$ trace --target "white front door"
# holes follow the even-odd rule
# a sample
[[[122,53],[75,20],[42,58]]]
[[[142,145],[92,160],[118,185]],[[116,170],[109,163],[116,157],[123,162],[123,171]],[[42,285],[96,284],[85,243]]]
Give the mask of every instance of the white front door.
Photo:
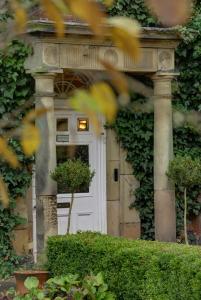
[[[95,171],[95,175],[89,188],[86,188],[75,194],[75,198],[72,212],[70,232],[74,233],[78,231],[98,231],[106,233],[106,166],[105,143],[105,132],[103,128],[101,137],[97,137],[92,128],[91,120],[84,115],[71,111],[59,111],[55,113],[56,133],[56,142],[57,164],[64,162],[68,159],[79,158],[88,164],[89,164],[90,168]],[[62,190],[58,185],[58,193],[57,197],[58,207],[58,234],[66,234],[68,215],[71,197],[67,190]]]

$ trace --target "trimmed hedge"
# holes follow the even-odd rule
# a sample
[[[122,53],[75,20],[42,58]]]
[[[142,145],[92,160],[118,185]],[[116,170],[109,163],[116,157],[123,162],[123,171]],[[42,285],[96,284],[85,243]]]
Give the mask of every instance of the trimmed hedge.
[[[87,232],[66,236],[58,236],[49,238],[47,245],[48,268],[54,276],[70,273],[78,274],[82,277],[91,272],[95,274],[102,271],[111,291],[117,294],[117,299],[132,300],[185,300],[201,300],[201,248],[175,244],[146,241],[139,240],[133,241],[121,238],[110,237],[110,236]]]

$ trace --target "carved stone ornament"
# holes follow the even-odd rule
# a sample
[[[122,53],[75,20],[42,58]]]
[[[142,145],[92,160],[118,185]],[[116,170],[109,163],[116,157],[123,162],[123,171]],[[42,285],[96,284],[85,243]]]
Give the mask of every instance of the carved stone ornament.
[[[174,54],[172,50],[159,50],[158,57],[158,68],[159,70],[164,71],[173,70],[174,68]]]

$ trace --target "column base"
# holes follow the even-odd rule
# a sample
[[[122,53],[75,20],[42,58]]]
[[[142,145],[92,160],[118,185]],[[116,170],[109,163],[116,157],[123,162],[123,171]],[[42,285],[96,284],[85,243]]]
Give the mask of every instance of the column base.
[[[159,241],[170,242],[176,242],[176,221],[175,200],[175,195],[174,190],[155,190],[154,194],[155,216],[155,239]]]
[[[36,212],[36,231],[37,242],[36,240],[37,246],[37,254],[39,255],[44,252],[45,245],[48,238],[48,237],[59,234],[58,233],[57,211],[57,198],[55,195],[47,196],[42,195],[37,197]]]

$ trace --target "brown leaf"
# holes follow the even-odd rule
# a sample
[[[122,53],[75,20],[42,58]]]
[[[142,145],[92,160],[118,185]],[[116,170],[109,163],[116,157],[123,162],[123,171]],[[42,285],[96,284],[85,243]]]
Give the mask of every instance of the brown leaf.
[[[65,2],[65,0],[51,0],[52,2],[58,9],[62,14],[69,14],[69,9]]]
[[[5,183],[2,178],[1,176],[0,178],[0,202],[2,202],[2,203],[5,208],[8,207],[9,203],[9,198],[6,184]]]
[[[103,0],[103,4],[108,7],[112,6],[115,1],[116,0]]]
[[[191,14],[192,10],[192,1],[190,0],[146,0],[147,5],[148,7],[154,15],[158,18],[160,22],[167,26],[174,26],[178,25],[183,24],[187,21]]]
[[[16,168],[20,166],[18,165],[20,165],[16,155],[13,151],[8,145],[6,140],[4,138],[0,137],[0,156],[1,156],[12,166],[10,167]]]
[[[140,51],[140,45],[139,41],[140,27],[138,23],[134,20],[132,20],[126,17],[113,17],[108,19],[108,24],[110,25],[110,29],[109,30],[113,41],[115,45],[123,51],[123,52],[127,54],[136,61],[139,57]]]
[[[89,0],[66,0],[69,5],[71,12],[80,19],[88,23],[93,31],[96,35],[102,35],[103,33],[103,24],[105,20],[105,15],[103,11],[101,11],[100,6],[95,1]]]
[[[21,139],[21,143],[24,153],[28,156],[30,156],[34,154],[38,148],[40,144],[40,136],[39,129],[33,125],[28,123],[25,123],[22,129]]]
[[[52,1],[48,0],[40,0],[44,10],[44,12],[50,20],[54,21],[55,23],[56,30],[58,37],[62,37],[64,36],[64,32],[65,28],[63,16],[62,12],[58,9],[58,6],[55,6],[55,5]]]
[[[50,111],[50,109],[44,108],[40,108],[38,109],[34,109],[27,113],[28,114],[24,117],[23,122],[32,122],[37,118],[42,116],[49,111]]]
[[[116,69],[111,63],[105,60],[101,59],[100,58],[100,63],[101,63],[108,73],[110,77],[110,79],[112,83],[117,90],[120,94],[128,94],[128,83],[126,78],[124,74]]]
[[[26,26],[27,20],[27,14],[25,8],[20,4],[18,0],[12,0],[11,3],[11,7],[14,13],[14,15],[15,21],[17,25],[17,29],[19,32],[23,32]]]
[[[97,104],[101,113],[105,116],[107,121],[111,123],[113,122],[116,116],[117,112],[117,104],[116,97],[111,87],[107,84],[103,82],[101,82],[99,83],[93,84],[90,88],[90,94]]]

